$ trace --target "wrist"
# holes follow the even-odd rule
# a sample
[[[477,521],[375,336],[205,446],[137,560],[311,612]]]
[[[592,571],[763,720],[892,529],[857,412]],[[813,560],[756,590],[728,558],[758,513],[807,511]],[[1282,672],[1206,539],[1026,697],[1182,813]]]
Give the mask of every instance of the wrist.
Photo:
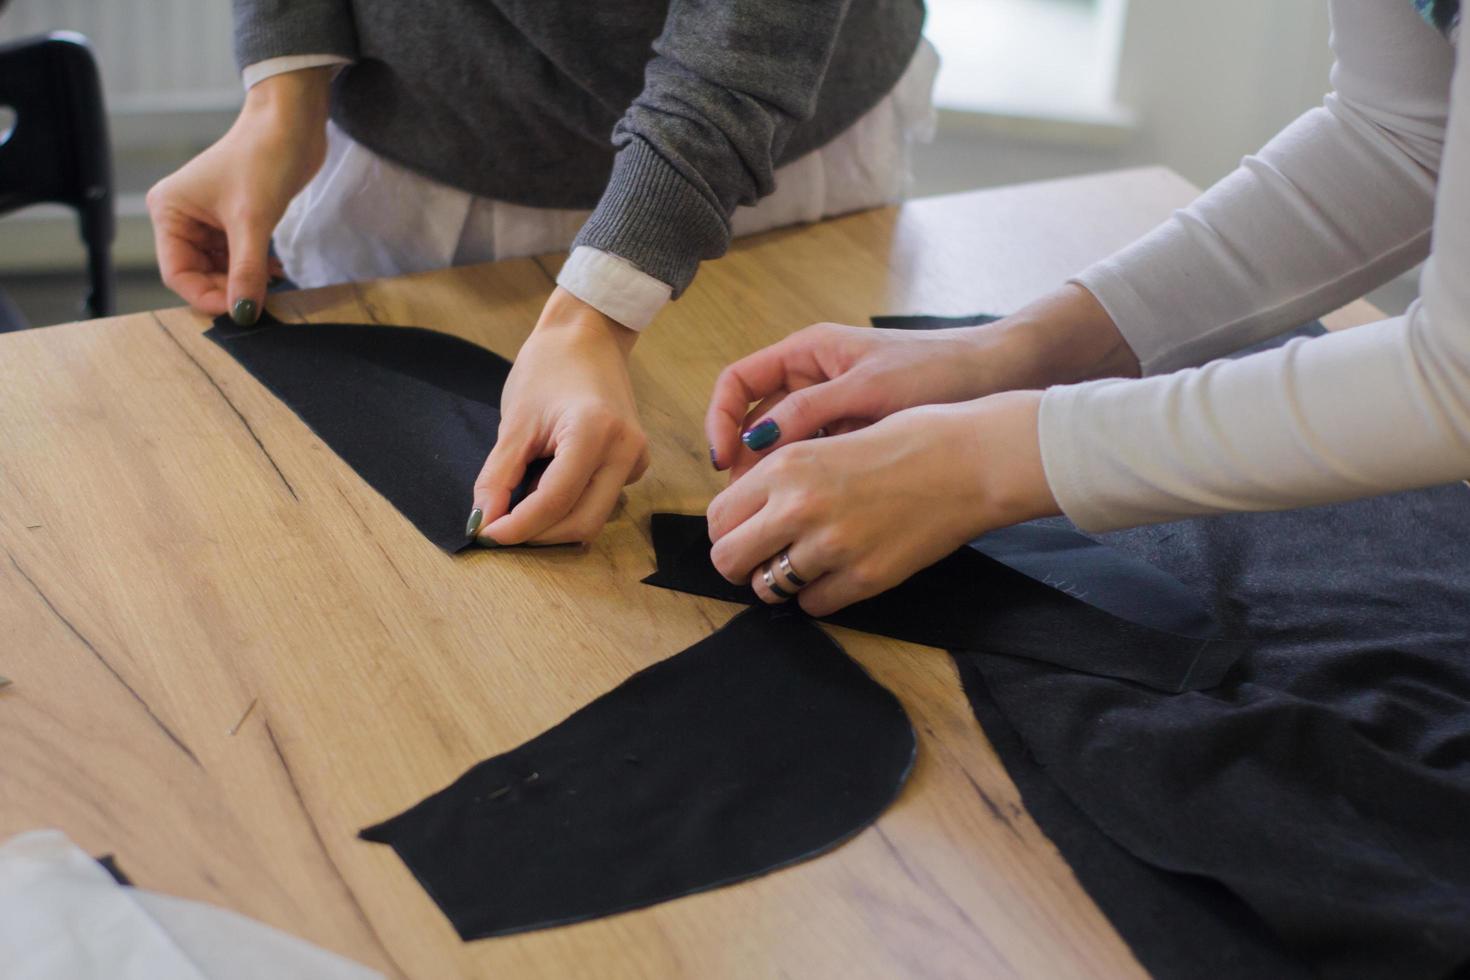
[[[978,450],[966,455],[972,462],[970,478],[978,489],[979,504],[977,517],[982,526],[975,533],[1061,513],[1047,481],[1039,441],[1039,414],[1043,393],[1039,391],[1011,391],[985,397],[970,403],[968,442]]]
[[[285,72],[261,80],[248,90],[239,119],[250,119],[252,125],[263,125],[280,128],[293,134],[322,131],[329,115],[332,78],[337,66],[328,65]]]
[[[1106,310],[1088,289],[1071,282],[1000,321],[978,328],[974,343],[988,351],[988,357],[1002,356],[1010,366],[1017,382],[1007,387],[1041,389],[1056,384],[1065,384],[1105,377],[1139,377],[1139,362]]]
[[[555,335],[598,344],[613,343],[625,357],[630,354],[638,338],[638,333],[624,326],[559,285],[547,300],[533,333],[540,335]]]

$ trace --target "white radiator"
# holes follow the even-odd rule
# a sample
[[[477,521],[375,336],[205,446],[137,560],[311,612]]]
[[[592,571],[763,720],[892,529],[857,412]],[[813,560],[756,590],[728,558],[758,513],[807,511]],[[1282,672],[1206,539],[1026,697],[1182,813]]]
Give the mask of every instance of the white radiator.
[[[142,194],[154,181],[177,168],[227,130],[244,96],[232,57],[230,0],[11,0],[0,9],[0,42],[61,30],[75,31],[87,37],[99,62],[108,112],[117,199],[118,232],[113,255],[119,268],[150,268],[154,265],[152,235]],[[40,205],[0,219],[0,272],[78,269],[81,260],[74,215],[63,207]]]
[[[109,108],[116,114],[166,112],[172,109],[193,110],[239,105],[240,86],[231,51],[231,0],[11,0],[0,13],[0,41],[58,30],[77,31],[88,38],[99,61]]]

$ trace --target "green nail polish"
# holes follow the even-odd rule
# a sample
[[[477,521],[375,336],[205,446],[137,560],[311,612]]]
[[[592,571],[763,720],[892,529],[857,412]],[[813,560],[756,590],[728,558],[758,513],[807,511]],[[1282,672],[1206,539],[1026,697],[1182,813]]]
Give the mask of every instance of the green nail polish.
[[[768,418],[763,420],[742,435],[742,441],[750,450],[758,452],[766,449],[779,440],[781,432],[775,420]]]
[[[247,298],[240,298],[234,305],[231,312],[231,318],[235,324],[246,327],[255,325],[259,317],[258,307],[254,300]]]
[[[470,513],[466,524],[465,533],[465,538],[472,539],[477,536],[483,521],[483,509],[476,507]]]

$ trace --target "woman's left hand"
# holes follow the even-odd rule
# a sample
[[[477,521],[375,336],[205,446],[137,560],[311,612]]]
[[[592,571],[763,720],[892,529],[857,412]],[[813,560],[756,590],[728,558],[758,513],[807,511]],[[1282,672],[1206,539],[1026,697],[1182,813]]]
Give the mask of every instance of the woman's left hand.
[[[763,581],[768,566],[778,589],[798,596],[803,610],[820,617],[888,589],[991,529],[1059,512],[1043,471],[1037,429],[1041,392],[1005,392],[965,403],[917,407],[898,412],[869,427],[844,435],[792,443],[775,451],[713,499],[708,509],[713,564],[730,582],[748,582],[767,603],[786,601]],[[803,585],[793,582],[775,560],[783,551]]]

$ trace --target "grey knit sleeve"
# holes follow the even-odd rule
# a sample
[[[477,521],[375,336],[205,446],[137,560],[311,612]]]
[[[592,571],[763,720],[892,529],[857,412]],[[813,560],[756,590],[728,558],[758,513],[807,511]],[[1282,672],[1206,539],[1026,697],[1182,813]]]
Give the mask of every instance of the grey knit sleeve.
[[[618,255],[671,286],[676,297],[689,285],[701,261],[723,255],[730,241],[730,216],[738,205],[752,203],[773,191],[775,162],[795,126],[811,118],[850,0],[672,0],[665,24],[646,69],[644,88],[614,129],[613,142],[619,148],[610,180],[602,199],[574,242]]]
[[[276,57],[301,54],[330,54],[356,60],[358,53],[355,27],[350,0],[232,0],[235,58],[239,69]]]

